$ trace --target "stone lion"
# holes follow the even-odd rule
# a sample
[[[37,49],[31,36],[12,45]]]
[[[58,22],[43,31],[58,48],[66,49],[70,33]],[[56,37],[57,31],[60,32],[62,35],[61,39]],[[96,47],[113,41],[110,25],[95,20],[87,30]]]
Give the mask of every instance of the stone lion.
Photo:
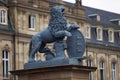
[[[30,40],[29,53],[29,62],[33,62],[35,57],[35,53],[38,52],[43,53],[47,51],[48,50],[50,49],[46,48],[45,47],[46,43],[49,43],[54,42],[58,40],[63,40],[65,36],[70,37],[68,36],[72,36],[70,32],[69,33],[69,29],[71,29],[70,27],[68,30],[67,26],[67,22],[66,19],[64,15],[64,7],[62,6],[55,6],[51,8],[51,10],[50,14],[51,18],[50,18],[48,27],[44,30],[40,32],[39,32],[35,35],[33,35],[31,41]]]

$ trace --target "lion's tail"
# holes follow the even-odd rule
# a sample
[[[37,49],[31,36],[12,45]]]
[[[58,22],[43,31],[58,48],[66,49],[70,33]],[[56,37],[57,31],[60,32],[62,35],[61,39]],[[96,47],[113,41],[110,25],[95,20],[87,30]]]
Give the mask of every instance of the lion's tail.
[[[31,39],[29,46],[29,57],[32,49],[32,41]]]

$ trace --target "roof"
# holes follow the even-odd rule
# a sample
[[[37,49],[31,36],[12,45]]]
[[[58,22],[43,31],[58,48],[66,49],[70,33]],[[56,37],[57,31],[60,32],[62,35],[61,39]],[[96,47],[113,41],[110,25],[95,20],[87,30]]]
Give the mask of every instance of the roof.
[[[87,19],[90,23],[92,25],[98,25],[99,24],[103,26],[104,27],[111,28],[111,27],[115,29],[120,30],[120,26],[115,24],[109,21],[112,20],[117,20],[115,19],[119,20],[120,18],[120,14],[115,13],[107,11],[102,10],[89,7],[85,6],[83,6],[84,10],[85,10],[85,14],[87,18]],[[114,42],[113,43],[108,41],[108,30],[103,30],[103,41],[98,41],[97,38],[96,27],[91,27],[91,39],[87,39],[86,42],[88,44],[92,44],[99,45],[103,46],[116,48],[120,48],[120,41],[119,32],[115,32],[114,35]],[[94,21],[90,19],[88,15],[99,15],[100,17],[100,21]],[[70,7],[74,7],[75,5],[73,3],[65,2],[64,0],[64,4]]]
[[[111,22],[110,20],[119,20],[120,18],[120,14],[115,13],[107,11],[102,10],[89,7],[84,6],[84,11],[85,9],[86,16],[89,22],[93,25],[99,25],[97,24],[103,25],[103,27],[111,28],[118,29],[120,30],[120,26]],[[109,42],[108,39],[108,30],[103,30],[103,41],[101,41],[97,40],[97,34],[96,29],[97,28],[93,27],[91,29],[91,39],[87,39],[86,41],[88,44],[92,44],[99,45],[103,46],[116,48],[120,48],[120,41],[119,32],[114,32],[114,42]],[[100,17],[100,21],[94,21],[90,19],[88,15],[92,15],[93,14],[98,14]]]
[[[72,3],[68,3],[70,2],[63,1],[65,5],[70,6],[68,7],[73,7],[76,6]]]
[[[115,13],[107,11],[102,10],[89,7],[85,6],[84,5],[84,9],[86,14],[87,19],[91,22],[89,23],[95,23],[99,24],[97,23],[102,24],[107,27],[118,28],[120,29],[120,26],[115,24],[110,21],[114,19],[119,19],[120,18],[120,14]],[[92,15],[90,14],[98,14],[100,17],[100,21],[101,22],[97,21],[96,22],[91,20],[88,16],[88,15]]]
[[[14,32],[14,29],[10,20],[9,18],[8,20],[8,25],[4,25],[0,24],[0,30],[10,32]]]
[[[7,6],[7,2],[5,1],[0,0],[0,7],[2,5],[3,6]]]
[[[89,44],[102,45],[103,46],[116,48],[120,48],[120,41],[119,32],[114,32],[114,42],[109,42],[109,41],[108,37],[109,39],[108,30],[103,30],[103,40],[102,41],[98,40],[97,41],[97,36],[96,27],[92,27],[91,30],[91,39],[86,39],[86,42]]]
[[[10,13],[8,13],[8,25],[4,25],[0,24],[0,30],[9,32],[13,32],[14,30],[12,23],[11,16],[10,18]],[[0,2],[0,6],[3,6],[7,7],[6,3],[1,1]]]
[[[115,24],[110,21],[111,20],[116,19],[120,19],[120,14],[107,11],[98,9],[85,6],[83,6],[84,10],[85,10],[85,14],[88,20],[91,24],[95,25],[99,24],[104,26],[105,27],[110,27],[120,29],[120,26]],[[90,19],[88,15],[92,15],[95,14],[93,15],[98,14],[100,17],[100,21],[94,21]],[[63,1],[65,5],[66,5],[70,7],[74,7],[75,5],[72,3],[68,3],[70,2]]]

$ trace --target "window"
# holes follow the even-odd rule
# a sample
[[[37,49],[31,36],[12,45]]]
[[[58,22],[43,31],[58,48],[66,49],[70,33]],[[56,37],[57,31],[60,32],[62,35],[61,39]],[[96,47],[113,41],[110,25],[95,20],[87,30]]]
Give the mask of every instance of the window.
[[[110,21],[115,24],[118,25],[120,25],[120,19],[118,18],[114,19],[111,19]]]
[[[3,24],[7,24],[7,14],[6,10],[0,10],[0,23]]]
[[[34,15],[30,15],[29,18],[29,28],[34,30],[35,28],[35,21],[36,17]]]
[[[99,68],[100,66],[100,80],[105,80],[105,76],[104,65],[104,61],[100,61]]]
[[[98,14],[91,14],[87,16],[89,17],[89,18],[96,21],[100,21],[100,15]]]
[[[3,68],[2,71],[3,69],[3,77],[4,79],[8,79],[9,77],[9,72],[8,72],[10,68],[9,56],[9,52],[4,50],[3,49],[2,56],[2,62],[3,66],[2,64]]]
[[[92,67],[92,60],[87,60],[87,66]],[[93,80],[93,72],[90,72],[89,76],[89,80]]]
[[[113,42],[114,38],[113,37],[113,31],[109,31],[109,42]]]
[[[116,67],[116,63],[114,61],[112,64],[112,80],[117,80],[117,74]]]
[[[87,60],[87,66],[91,67],[92,65],[92,60]]]
[[[120,37],[120,31],[119,33],[119,39]]]
[[[102,34],[102,30],[103,29],[99,28],[97,30],[97,40],[102,40],[103,35]]]
[[[85,34],[86,38],[90,38],[90,27],[86,27],[86,36]]]

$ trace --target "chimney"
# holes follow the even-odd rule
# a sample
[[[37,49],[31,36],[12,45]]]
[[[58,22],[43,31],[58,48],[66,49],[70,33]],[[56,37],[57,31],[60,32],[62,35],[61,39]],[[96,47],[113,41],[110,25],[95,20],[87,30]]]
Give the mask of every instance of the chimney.
[[[81,7],[82,5],[82,0],[76,0],[75,5],[77,7]]]

